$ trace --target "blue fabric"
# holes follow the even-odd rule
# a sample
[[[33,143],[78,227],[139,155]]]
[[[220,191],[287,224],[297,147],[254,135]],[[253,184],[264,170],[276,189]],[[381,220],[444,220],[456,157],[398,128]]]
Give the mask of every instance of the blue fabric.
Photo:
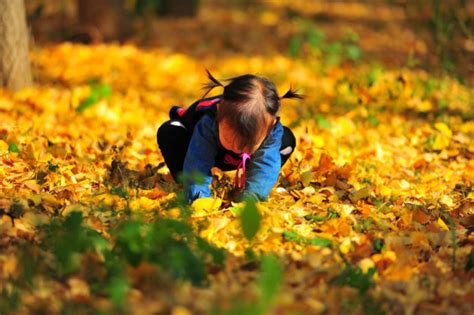
[[[212,180],[211,169],[215,164],[215,158],[219,145],[219,140],[217,124],[214,117],[210,115],[204,115],[197,123],[194,128],[186,156],[184,162],[183,170],[185,181],[185,187],[189,204],[197,198],[211,197],[210,185]],[[283,125],[278,121],[272,129],[270,133],[260,147],[251,155],[251,159],[247,163],[247,175],[246,186],[237,199],[241,200],[251,198],[262,201],[267,199],[270,192],[278,179],[281,163],[280,149],[283,132]],[[202,181],[191,180],[195,174],[201,175]]]

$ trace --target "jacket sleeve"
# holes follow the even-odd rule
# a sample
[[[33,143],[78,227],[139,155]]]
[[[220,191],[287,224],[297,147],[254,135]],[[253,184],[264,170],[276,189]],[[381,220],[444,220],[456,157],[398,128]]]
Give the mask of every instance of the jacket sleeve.
[[[215,129],[215,122],[213,118],[205,114],[195,126],[185,158],[183,168],[184,181],[187,200],[190,203],[196,199],[211,196],[210,185],[212,180],[211,169],[215,163],[215,158],[217,150],[218,138]]]
[[[247,168],[247,177],[245,189],[241,193],[237,199],[242,200],[249,198],[259,201],[267,200],[271,190],[277,181],[281,167],[281,158],[280,153],[281,141],[283,133],[283,128],[280,122],[278,122],[262,145],[253,155],[249,161]]]

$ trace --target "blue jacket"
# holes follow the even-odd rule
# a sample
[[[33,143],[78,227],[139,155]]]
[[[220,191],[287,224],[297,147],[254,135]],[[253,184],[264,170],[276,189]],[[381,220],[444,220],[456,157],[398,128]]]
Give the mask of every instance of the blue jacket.
[[[212,180],[211,169],[216,164],[216,156],[220,145],[218,133],[218,125],[215,117],[217,106],[222,96],[218,96],[197,101],[186,110],[175,106],[170,112],[171,119],[177,118],[185,125],[187,129],[192,130],[192,135],[184,162],[183,171],[184,178],[191,178],[194,173],[202,176],[202,181],[187,180],[185,187],[189,204],[197,198],[211,197],[210,185]],[[266,200],[278,178],[281,166],[280,146],[283,133],[283,128],[279,119],[259,148],[251,155],[251,159],[247,162],[246,183],[244,190],[239,195],[238,200],[249,198],[257,200]]]

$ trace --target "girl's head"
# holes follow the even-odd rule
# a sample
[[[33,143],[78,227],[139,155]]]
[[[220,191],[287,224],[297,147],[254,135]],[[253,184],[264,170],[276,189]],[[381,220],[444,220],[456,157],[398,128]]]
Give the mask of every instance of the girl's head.
[[[291,88],[281,97],[279,95],[273,83],[265,78],[248,74],[229,79],[229,84],[225,85],[216,79],[207,71],[209,79],[212,81],[204,86],[208,89],[206,94],[215,87],[220,86],[224,88],[222,99],[218,106],[217,115],[220,142],[227,149],[239,153],[245,152],[251,154],[259,147],[275,124],[277,120],[278,114],[280,107],[280,100],[284,98],[302,98],[302,96],[294,92]]]

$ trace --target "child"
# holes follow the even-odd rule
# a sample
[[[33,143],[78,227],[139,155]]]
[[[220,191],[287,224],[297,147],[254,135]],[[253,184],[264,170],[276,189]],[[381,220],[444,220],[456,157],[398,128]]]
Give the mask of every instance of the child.
[[[159,147],[172,176],[176,181],[181,172],[189,179],[191,174],[198,173],[204,178],[202,183],[190,180],[185,181],[185,188],[189,204],[197,198],[210,197],[211,167],[217,167],[224,171],[237,170],[235,181],[239,192],[238,200],[249,198],[257,200],[266,200],[279,175],[280,169],[294,150],[296,143],[295,138],[291,130],[280,123],[278,114],[280,106],[280,100],[284,98],[303,98],[291,89],[280,98],[274,84],[265,78],[248,74],[229,79],[229,84],[224,86],[207,71],[210,82],[204,86],[208,89],[204,97],[215,87],[223,87],[224,91],[222,95],[198,100],[187,109],[174,106],[170,111],[170,120],[164,123],[157,132],[157,139]]]

